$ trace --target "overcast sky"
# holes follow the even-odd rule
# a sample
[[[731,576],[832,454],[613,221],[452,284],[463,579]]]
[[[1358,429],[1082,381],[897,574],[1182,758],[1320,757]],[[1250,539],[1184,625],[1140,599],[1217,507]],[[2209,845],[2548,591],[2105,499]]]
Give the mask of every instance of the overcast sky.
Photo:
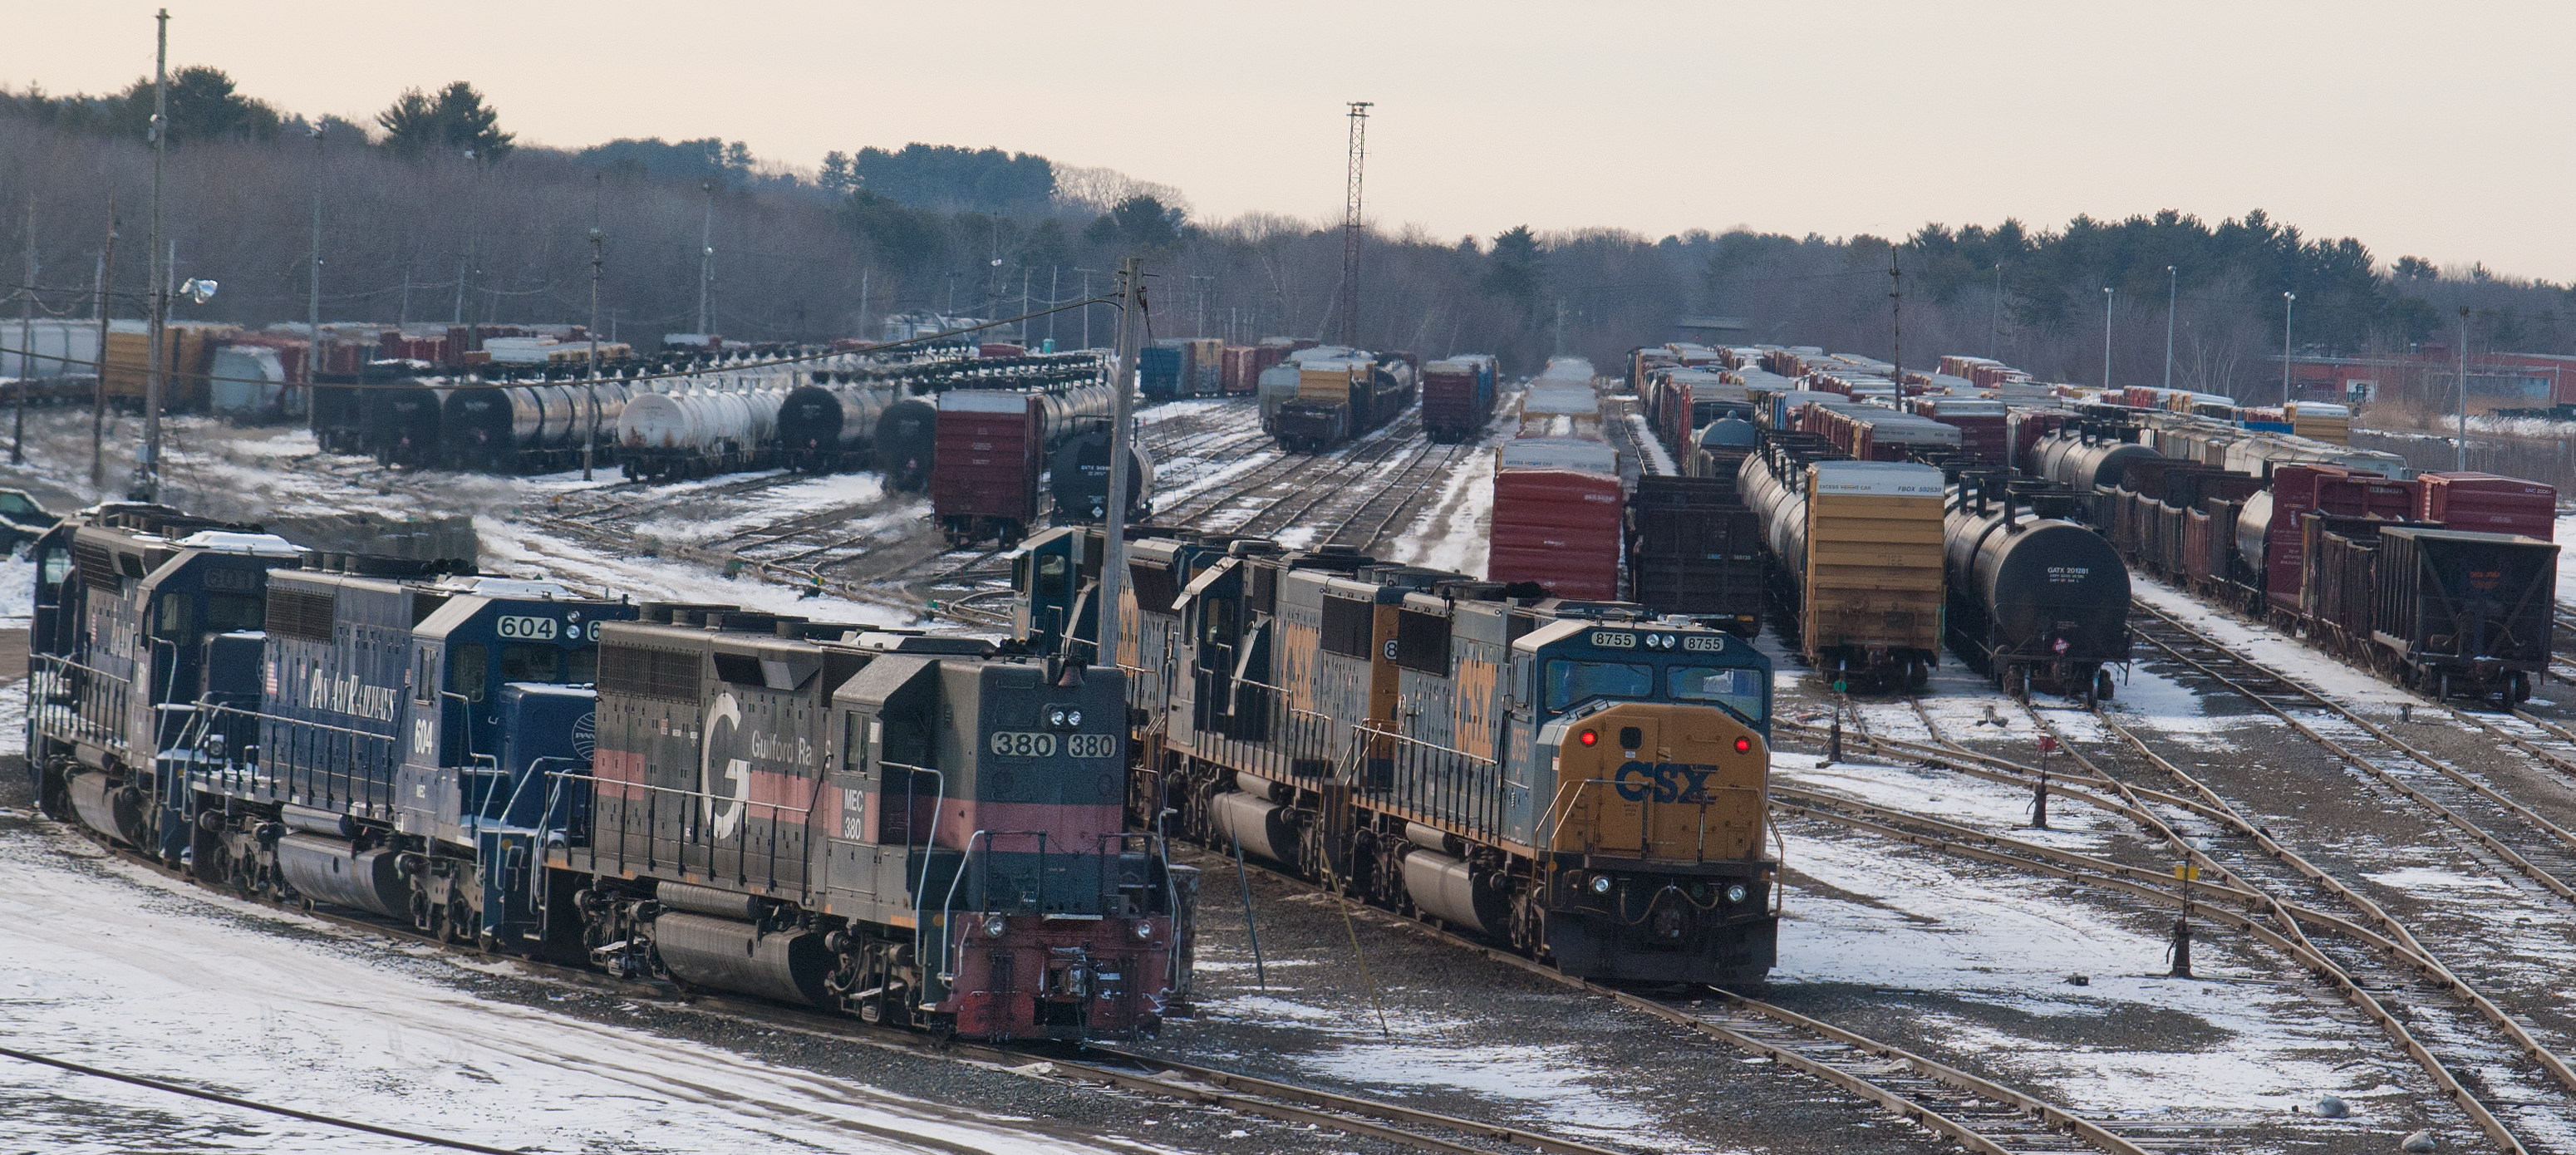
[[[2576,152],[2565,142],[2574,5],[2160,0],[2153,4],[1948,2],[1650,3],[1177,3],[553,2],[346,5],[309,0],[171,2],[171,64],[215,64],[282,110],[368,118],[405,88],[471,80],[524,141],[575,147],[626,135],[745,140],[758,156],[811,168],[826,150],[916,141],[1028,151],[1182,188],[1202,219],[1256,210],[1337,220],[1343,195],[1346,100],[1372,100],[1367,208],[1374,222],[1443,236],[1610,225],[1658,236],[1691,228],[1898,235],[1930,222],[2060,224],[2078,212],[2111,219],[2171,207],[2215,221],[2259,207],[2315,236],[2358,236],[2384,263],[2405,254],[2565,282],[2576,278],[2576,230],[2566,227]],[[0,44],[0,84],[61,92],[116,89],[152,67],[152,3],[22,4]]]

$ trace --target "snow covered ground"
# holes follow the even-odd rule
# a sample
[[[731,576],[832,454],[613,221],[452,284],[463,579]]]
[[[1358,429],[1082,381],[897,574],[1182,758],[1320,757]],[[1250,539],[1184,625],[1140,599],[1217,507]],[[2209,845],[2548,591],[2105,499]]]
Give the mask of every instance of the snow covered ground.
[[[1957,1054],[1982,1056],[2018,1083],[2042,1086],[2077,1110],[2180,1117],[2283,1112],[2331,1091],[2367,1117],[2377,1102],[2402,1111],[2408,1092],[2349,1040],[2367,1028],[2228,936],[2203,934],[2192,980],[2167,979],[2167,942],[2157,919],[2123,915],[2047,879],[1901,849],[1874,838],[1793,820],[1783,831],[1790,872],[1774,1000],[1794,1003],[1801,984],[1846,984],[1914,1003],[1917,1028]],[[1822,769],[1813,755],[1775,754],[1775,771],[1783,781],[1992,830],[2065,850],[2099,854],[2129,833],[2127,822],[2070,802],[2051,808],[2051,831],[2027,830],[2030,793],[2015,787],[1919,767],[1845,763]],[[2159,1023],[2142,1037],[2112,1027]]]
[[[34,563],[29,559],[11,557],[0,560],[0,628],[17,628],[25,626],[31,617],[34,594]]]
[[[11,814],[0,817],[0,927],[0,1035],[17,1049],[288,1107],[489,1145],[561,1151],[724,1152],[778,1148],[860,1152],[977,1150],[1016,1153],[1109,1150],[901,1095],[614,1023],[481,997],[463,987],[473,977],[442,953],[355,938],[321,923],[190,891],[100,854],[86,843]],[[150,1089],[0,1060],[0,1148],[59,1152],[418,1151],[419,1145],[192,1100]]]

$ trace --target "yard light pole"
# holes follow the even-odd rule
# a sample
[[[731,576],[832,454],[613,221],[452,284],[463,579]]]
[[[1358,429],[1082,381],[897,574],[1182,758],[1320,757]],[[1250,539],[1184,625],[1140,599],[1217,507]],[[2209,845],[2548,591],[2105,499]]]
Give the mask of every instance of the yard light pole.
[[[2115,293],[2114,288],[2106,286],[2103,290],[2105,297],[2105,323],[2104,368],[2103,378],[2105,390],[2112,387],[2111,367],[2112,343],[2112,310]]]
[[[2165,362],[2164,387],[2169,391],[2172,386],[2173,357],[2176,310],[2178,302],[2178,277],[2176,266],[2168,265],[2169,284],[2168,336]]]
[[[2291,370],[2291,349],[2292,319],[2295,301],[2295,292],[2285,291],[2283,374],[2282,399],[2286,418],[2286,408],[2290,402]]]
[[[2468,339],[2466,328],[2470,312],[2468,306],[2460,306],[2459,311],[2460,322],[2459,387],[2455,468],[2459,471],[2466,472],[2466,401],[2468,389],[2467,366],[2466,360]]]

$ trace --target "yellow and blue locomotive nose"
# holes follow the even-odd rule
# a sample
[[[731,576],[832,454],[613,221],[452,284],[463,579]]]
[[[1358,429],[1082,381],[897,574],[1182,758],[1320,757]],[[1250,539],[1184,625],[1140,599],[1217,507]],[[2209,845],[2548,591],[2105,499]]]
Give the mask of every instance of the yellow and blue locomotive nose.
[[[1628,702],[1563,724],[1555,755],[1557,793],[1562,804],[1551,848],[1561,852],[1694,861],[1750,859],[1760,857],[1768,760],[1767,744],[1758,730],[1716,708]]]

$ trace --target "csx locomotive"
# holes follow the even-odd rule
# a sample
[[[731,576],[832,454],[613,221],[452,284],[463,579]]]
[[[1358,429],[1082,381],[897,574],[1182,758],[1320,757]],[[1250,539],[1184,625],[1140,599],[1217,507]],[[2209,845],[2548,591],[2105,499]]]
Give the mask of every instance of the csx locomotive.
[[[38,542],[28,751],[47,812],[239,893],[351,908],[488,948],[844,1010],[865,1019],[992,1038],[1075,1037],[1154,1030],[1170,987],[1175,897],[1157,839],[1122,831],[1125,683],[1117,669],[1007,655],[982,640],[886,633],[718,606],[638,605],[583,595],[557,583],[473,575],[467,565],[316,556],[254,526],[213,524],[158,505],[105,505],[77,515]]]
[[[1380,563],[1346,550],[1285,551],[1262,540],[1147,536],[1130,544],[1113,655],[1127,673],[1137,762],[1130,810],[1139,823],[1270,860],[1305,878],[1514,946],[1575,974],[1606,980],[1758,984],[1776,959],[1778,861],[1766,820],[1771,663],[1745,640],[1657,618],[1632,605],[1519,598],[1523,591],[1452,574]],[[1089,653],[1097,636],[1101,537],[1071,526],[1037,536],[1015,556],[1021,635],[1032,648]]]

